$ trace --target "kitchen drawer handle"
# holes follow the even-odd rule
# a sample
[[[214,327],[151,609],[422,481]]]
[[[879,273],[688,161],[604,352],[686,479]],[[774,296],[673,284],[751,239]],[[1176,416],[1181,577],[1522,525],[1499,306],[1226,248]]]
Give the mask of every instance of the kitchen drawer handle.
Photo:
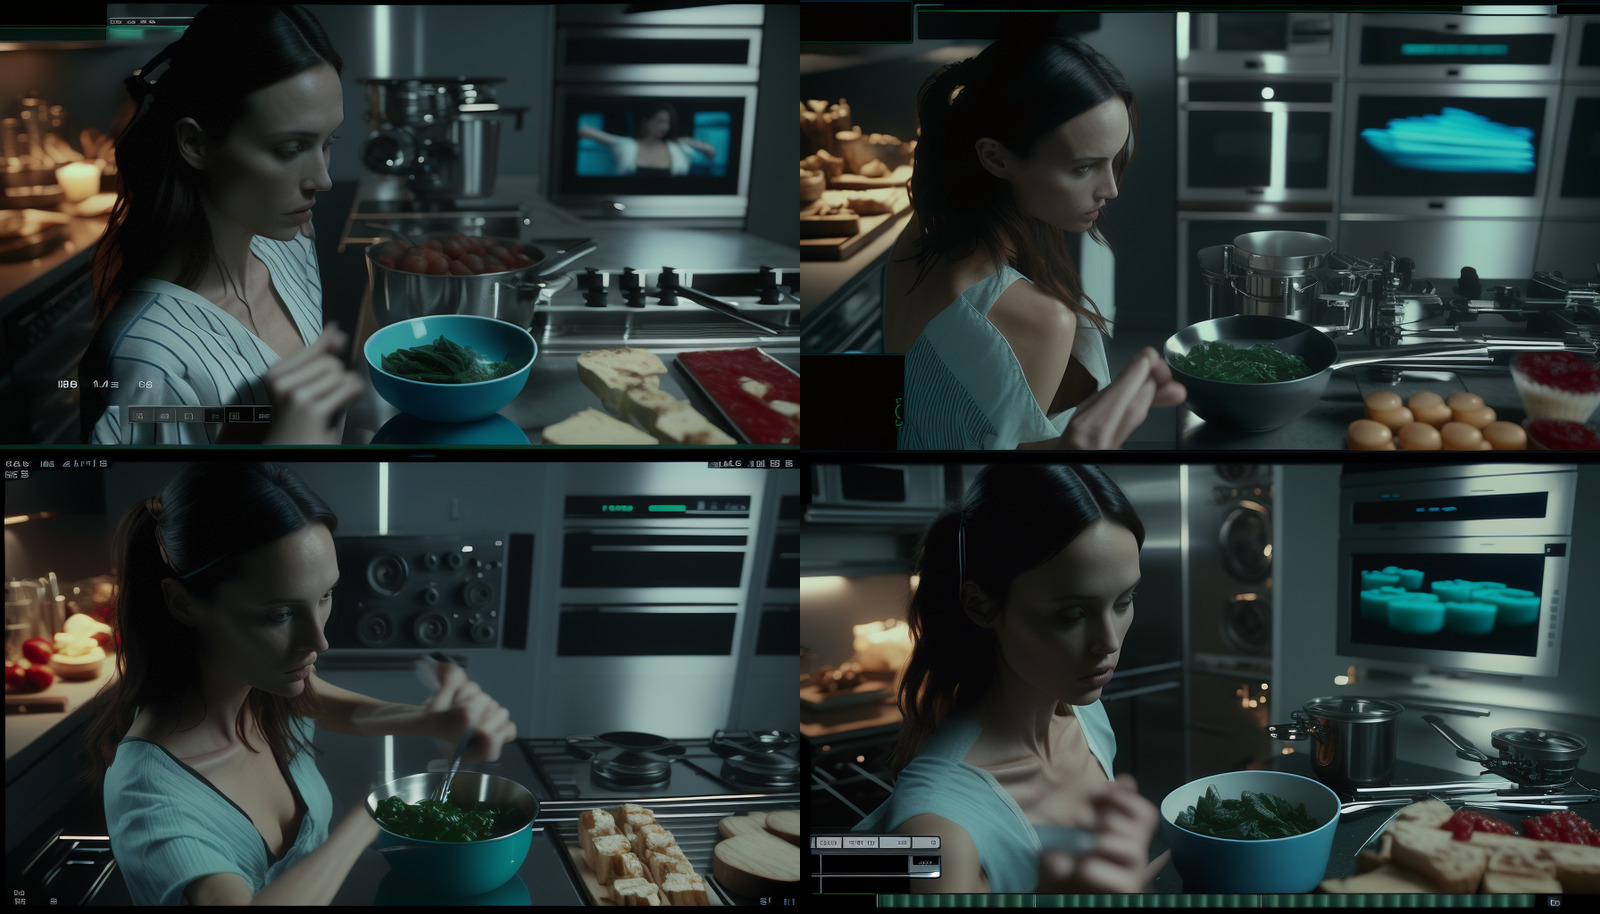
[[[746,546],[649,545],[645,546],[591,546],[582,551],[593,553],[637,553],[656,552],[687,553],[741,553],[749,551]]]

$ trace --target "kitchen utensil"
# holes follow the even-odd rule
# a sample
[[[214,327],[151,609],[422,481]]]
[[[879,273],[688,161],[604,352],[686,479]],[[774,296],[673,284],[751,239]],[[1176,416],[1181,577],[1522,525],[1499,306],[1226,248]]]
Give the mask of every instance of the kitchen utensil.
[[[447,771],[433,795],[433,799],[443,801],[448,794],[449,787],[460,767],[462,757],[474,732],[473,728],[467,727],[463,732],[457,744]]]
[[[1487,772],[1512,780],[1525,787],[1544,786],[1562,786],[1572,783],[1579,761],[1586,751],[1587,741],[1577,734],[1531,728],[1511,728],[1496,730],[1491,735],[1492,745],[1501,753],[1497,759],[1489,757],[1437,716],[1429,714],[1421,717],[1457,749],[1456,755],[1462,759],[1479,763]]]
[[[492,318],[463,314],[443,314],[406,320],[377,329],[363,347],[374,389],[384,399],[403,412],[432,422],[472,422],[495,414],[522,393],[539,349],[532,336],[520,326]],[[503,377],[472,383],[432,383],[404,378],[382,370],[382,357],[399,350],[429,344],[442,335],[458,345],[472,348],[479,357],[512,362],[521,368]]]
[[[713,877],[731,893],[750,899],[775,896],[792,897],[797,892],[800,876],[800,848],[770,834],[745,834],[722,840],[713,848]]]
[[[1342,359],[1338,347],[1327,335],[1306,324],[1288,318],[1257,315],[1240,315],[1198,322],[1168,338],[1163,352],[1175,378],[1187,387],[1187,406],[1200,418],[1250,431],[1267,431],[1290,423],[1312,409],[1323,396],[1333,371],[1364,364],[1438,362],[1492,362],[1488,349],[1461,344],[1393,347]],[[1249,383],[1208,380],[1191,375],[1174,364],[1176,359],[1187,355],[1199,342],[1221,340],[1243,349],[1259,343],[1271,343],[1284,352],[1302,357],[1312,374],[1292,381]]]
[[[1287,740],[1313,739],[1312,766],[1314,776],[1323,783],[1339,788],[1387,785],[1392,778],[1400,715],[1405,709],[1399,702],[1369,698],[1327,696],[1309,700],[1291,715],[1295,723],[1267,726],[1271,738]]]
[[[1172,862],[1183,880],[1185,892],[1264,894],[1311,892],[1324,877],[1340,815],[1340,799],[1333,790],[1311,778],[1269,770],[1250,770],[1225,773],[1195,780],[1172,791],[1161,802],[1162,829],[1172,852]],[[1304,803],[1307,814],[1322,825],[1312,831],[1286,838],[1255,840],[1217,838],[1190,831],[1175,824],[1179,815],[1199,801],[1213,785],[1223,799],[1239,799],[1245,790],[1276,795],[1294,806]]]
[[[481,842],[444,842],[410,838],[392,833],[381,825],[376,849],[386,855],[395,874],[423,891],[450,896],[476,896],[507,883],[525,861],[531,844],[533,826],[538,814],[538,799],[525,787],[508,779],[473,771],[462,772],[453,780],[447,801],[464,809],[487,807],[514,807],[520,816],[505,823],[506,832]],[[410,804],[429,798],[437,777],[432,772],[410,775],[388,782],[368,794],[366,806],[375,817],[379,801],[395,796]]]
[[[1237,236],[1228,253],[1229,282],[1237,296],[1241,314],[1289,318],[1308,324],[1313,323],[1321,287],[1314,271],[1333,250],[1334,243],[1326,237],[1310,233],[1285,231],[1262,231]]]
[[[370,130],[360,150],[363,163],[376,174],[401,176],[408,190],[422,199],[474,199],[492,195],[495,186],[501,116],[514,115],[519,132],[528,107],[500,106],[495,99],[496,84],[507,81],[502,77],[454,77],[373,78],[357,80],[368,87],[369,110],[364,118]]]
[[[549,251],[523,244],[523,253],[534,261],[530,266],[480,275],[432,275],[412,273],[384,266],[377,258],[377,245],[369,246],[365,254],[374,317],[380,326],[412,318],[450,314],[474,315],[507,321],[523,328],[531,327],[537,303],[548,300],[547,284],[559,277],[564,269],[596,249],[596,244],[590,239],[575,239]],[[443,234],[406,238],[407,242],[414,245]],[[507,239],[490,238],[502,244],[516,243]]]

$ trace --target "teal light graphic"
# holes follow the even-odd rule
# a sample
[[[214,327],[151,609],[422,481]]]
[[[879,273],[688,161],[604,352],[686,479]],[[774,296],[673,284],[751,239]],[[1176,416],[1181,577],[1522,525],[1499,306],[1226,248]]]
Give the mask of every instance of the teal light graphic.
[[[1443,107],[1441,113],[1390,120],[1385,129],[1369,128],[1362,131],[1362,138],[1391,164],[1400,168],[1418,171],[1527,174],[1535,169],[1532,129],[1499,124],[1486,117],[1457,108]]]
[[[1504,44],[1444,44],[1422,43],[1405,43],[1401,45],[1401,56],[1483,56],[1488,57],[1497,56],[1502,57],[1509,54],[1509,46]]]

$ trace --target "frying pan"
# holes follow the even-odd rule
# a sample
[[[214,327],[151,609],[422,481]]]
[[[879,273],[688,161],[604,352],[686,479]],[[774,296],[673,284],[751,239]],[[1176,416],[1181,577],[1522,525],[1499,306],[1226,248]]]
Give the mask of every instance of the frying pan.
[[[1408,346],[1380,354],[1340,359],[1338,347],[1324,332],[1293,319],[1260,315],[1237,315],[1199,322],[1176,333],[1166,341],[1163,354],[1176,379],[1187,387],[1187,406],[1202,419],[1249,431],[1266,431],[1284,426],[1310,411],[1322,397],[1334,370],[1358,365],[1391,362],[1414,362],[1420,359],[1462,362],[1492,362],[1488,348],[1449,344],[1442,346]],[[1207,380],[1185,372],[1173,363],[1201,342],[1221,340],[1241,349],[1268,342],[1285,352],[1301,357],[1313,373],[1292,381],[1252,383]]]

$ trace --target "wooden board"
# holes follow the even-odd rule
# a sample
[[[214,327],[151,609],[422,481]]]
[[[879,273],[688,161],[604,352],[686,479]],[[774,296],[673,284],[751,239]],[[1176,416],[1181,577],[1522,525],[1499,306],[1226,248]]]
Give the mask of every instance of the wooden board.
[[[909,165],[902,165],[893,170],[888,176],[876,178],[847,173],[828,179],[828,189],[851,190],[862,190],[891,187],[902,187],[908,184],[913,174],[913,168]]]
[[[766,821],[767,813],[763,811],[756,811],[747,815],[727,817],[719,821],[718,829],[723,838],[731,838],[738,834],[759,834],[766,831]]]
[[[860,217],[860,233],[846,238],[833,237],[825,238],[800,238],[801,260],[825,260],[836,261],[848,259],[869,243],[877,238],[903,217],[910,209],[910,197],[902,190],[893,195],[892,205],[895,209],[890,213]]]
[[[750,898],[792,895],[799,885],[801,849],[771,834],[757,835],[751,834],[732,837],[719,842],[713,849],[713,873],[719,883],[735,895]]]
[[[798,810],[778,810],[769,813],[766,818],[766,830],[776,836],[797,847],[801,847],[801,818]]]
[[[620,906],[611,897],[609,886],[602,886],[585,860],[582,849],[572,842],[562,845],[571,858],[587,893],[590,904],[604,906]],[[707,884],[707,896],[711,906],[725,906],[714,887],[710,885],[710,874],[700,873],[701,877]],[[666,897],[658,888],[658,892],[661,896],[662,906],[671,906]]]

